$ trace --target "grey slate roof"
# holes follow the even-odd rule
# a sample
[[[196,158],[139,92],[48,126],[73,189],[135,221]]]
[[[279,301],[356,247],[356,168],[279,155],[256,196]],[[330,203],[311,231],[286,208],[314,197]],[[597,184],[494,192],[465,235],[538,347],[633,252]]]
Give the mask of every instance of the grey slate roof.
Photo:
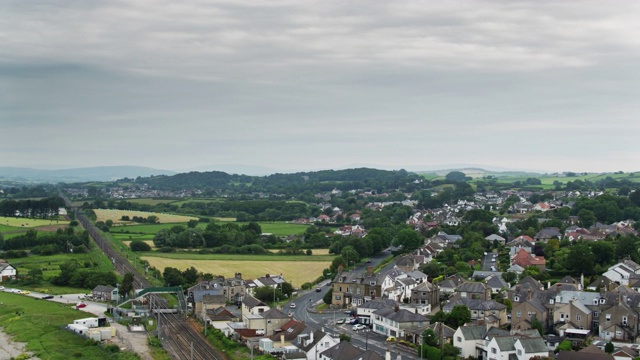
[[[547,347],[545,343],[541,337],[535,337],[533,338],[521,338],[520,341],[523,347],[525,353],[533,353],[544,352],[548,351]]]
[[[460,327],[460,329],[463,335],[465,340],[477,340],[484,339],[484,338],[486,331],[486,327],[483,325],[472,325],[468,326],[464,326]]]
[[[357,348],[350,342],[346,341],[342,341],[336,345],[320,353],[320,355],[328,358],[334,360],[348,360],[353,359],[363,353],[363,351]]]
[[[491,300],[481,300],[477,299],[461,298],[461,299],[451,302],[443,306],[443,312],[449,312],[456,306],[460,305],[464,305],[471,310],[480,310],[485,311],[494,310],[499,311],[508,308],[504,305]]]
[[[459,292],[478,293],[484,293],[487,289],[487,285],[483,283],[477,282],[467,282],[462,284],[461,284],[457,287],[457,291]]]

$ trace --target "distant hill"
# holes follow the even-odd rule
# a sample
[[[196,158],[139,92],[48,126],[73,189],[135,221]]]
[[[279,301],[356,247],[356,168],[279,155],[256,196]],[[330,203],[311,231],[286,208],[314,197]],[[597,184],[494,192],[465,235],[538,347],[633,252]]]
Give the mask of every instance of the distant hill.
[[[249,191],[265,191],[277,193],[295,188],[317,191],[321,189],[326,190],[331,190],[336,187],[342,190],[348,190],[379,185],[383,188],[398,188],[409,182],[419,179],[419,175],[411,174],[404,170],[393,171],[364,168],[336,170],[327,170],[286,174],[279,173],[261,177],[244,175],[232,175],[219,171],[182,173],[170,176],[152,176],[135,180],[157,188],[162,189],[197,188],[206,189],[243,186],[250,187]]]
[[[54,170],[12,167],[0,167],[0,181],[34,182],[49,183],[67,182],[108,181],[125,178],[147,177],[155,175],[172,175],[176,173],[168,170],[162,170],[145,167],[135,166],[104,166],[100,167],[96,167],[61,169]]]
[[[464,173],[468,176],[475,178],[487,176],[502,177],[539,177],[545,175],[540,173],[534,172],[521,171],[507,170],[503,171],[491,170],[487,170],[482,168],[470,167],[461,167],[463,168],[458,168],[421,171],[416,171],[417,174],[433,174],[439,176],[444,176],[450,172],[455,171],[459,171]]]

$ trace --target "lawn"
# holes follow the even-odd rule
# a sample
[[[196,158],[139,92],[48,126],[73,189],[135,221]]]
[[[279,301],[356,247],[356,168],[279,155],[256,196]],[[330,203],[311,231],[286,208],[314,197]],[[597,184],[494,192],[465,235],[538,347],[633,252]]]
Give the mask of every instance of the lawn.
[[[122,223],[121,216],[129,216],[130,218],[137,217],[147,218],[152,215],[157,217],[160,223],[185,223],[190,220],[199,220],[195,217],[160,213],[149,212],[126,210],[104,209],[92,209],[96,215],[96,221],[104,221],[111,220],[115,224]]]
[[[0,325],[6,333],[10,335],[17,342],[26,343],[26,350],[32,352],[39,358],[45,360],[66,360],[72,358],[97,359],[137,359],[138,357],[131,353],[121,353],[114,356],[92,342],[87,341],[81,337],[61,328],[77,319],[89,317],[87,313],[77,311],[66,305],[15,294],[0,292]]]
[[[329,267],[332,261],[306,261],[302,262],[291,259],[297,257],[288,257],[272,256],[276,260],[258,261],[254,260],[256,256],[244,256],[244,259],[239,258],[227,260],[216,260],[201,258],[208,255],[203,255],[199,257],[192,255],[190,259],[165,258],[152,256],[145,256],[141,258],[150,262],[148,263],[161,271],[167,267],[173,267],[182,270],[184,270],[192,266],[201,272],[228,277],[232,277],[238,272],[242,274],[243,279],[253,279],[270,274],[282,274],[285,280],[291,283],[294,287],[299,288],[304,282],[312,282],[318,278],[324,269]]]
[[[54,225],[67,226],[69,223],[69,221],[60,220],[42,219],[19,218],[11,217],[0,217],[0,226],[4,226],[8,227],[13,228],[17,230],[24,228],[32,228],[36,227]],[[3,228],[0,228],[1,232],[10,231]]]
[[[276,236],[283,236],[301,234],[305,232],[309,225],[295,224],[282,221],[283,222],[258,222],[261,228],[263,233],[268,233],[272,234]],[[248,223],[237,223],[242,226]]]

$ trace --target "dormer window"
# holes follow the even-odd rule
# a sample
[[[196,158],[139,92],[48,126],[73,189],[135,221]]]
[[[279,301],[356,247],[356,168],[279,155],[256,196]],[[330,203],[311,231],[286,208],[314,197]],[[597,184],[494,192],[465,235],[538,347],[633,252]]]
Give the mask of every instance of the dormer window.
[[[517,302],[519,301],[519,296],[515,295],[517,296],[514,296],[514,301]]]

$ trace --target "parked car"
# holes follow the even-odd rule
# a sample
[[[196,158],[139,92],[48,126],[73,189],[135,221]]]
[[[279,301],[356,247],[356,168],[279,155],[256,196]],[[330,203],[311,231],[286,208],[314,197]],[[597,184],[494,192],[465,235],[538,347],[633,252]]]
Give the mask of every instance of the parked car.
[[[315,291],[317,292],[321,292],[321,288],[318,287],[318,289],[317,287]]]
[[[41,298],[42,299],[52,299],[55,297],[52,295],[46,295]]]
[[[84,308],[88,305],[87,304],[83,302],[80,302],[76,304],[76,309]]]
[[[349,324],[353,325],[358,323],[358,319],[356,318],[351,319],[349,320]]]
[[[336,322],[336,324],[344,324],[346,320],[343,318],[342,319],[338,319]]]
[[[352,310],[348,310],[344,311],[344,314],[351,315],[352,315]]]
[[[31,294],[30,293],[30,291],[26,290],[22,290],[24,291],[20,291],[19,293],[25,295]]]
[[[5,290],[4,286],[0,286],[0,290]]]
[[[396,338],[392,336],[390,336],[385,340],[388,342],[395,342],[396,340]]]
[[[288,306],[291,308],[296,308],[296,304],[294,303],[292,303]]]
[[[356,331],[365,329],[367,327],[363,324],[356,324],[353,326],[353,330]]]

